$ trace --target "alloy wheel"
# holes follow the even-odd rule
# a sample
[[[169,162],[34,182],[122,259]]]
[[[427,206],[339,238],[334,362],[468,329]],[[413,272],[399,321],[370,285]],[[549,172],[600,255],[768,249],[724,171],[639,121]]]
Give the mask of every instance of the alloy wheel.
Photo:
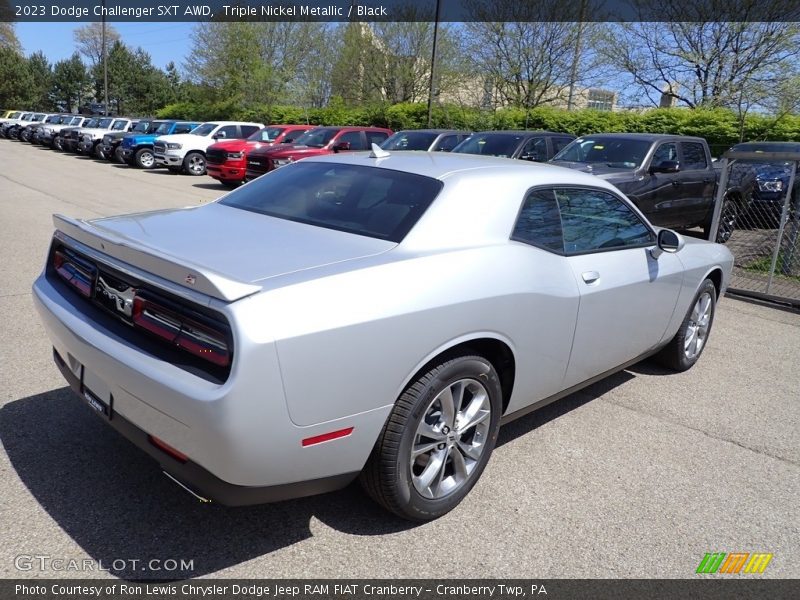
[[[713,302],[710,292],[706,291],[698,297],[690,315],[687,331],[684,341],[684,352],[687,359],[692,360],[696,358],[702,350],[707,338],[711,321]]]
[[[491,402],[486,388],[478,379],[459,379],[450,384],[433,399],[426,409],[412,441],[410,461],[411,477],[415,489],[421,496],[431,499],[439,499],[459,489],[469,480],[483,453],[489,433],[491,420]]]

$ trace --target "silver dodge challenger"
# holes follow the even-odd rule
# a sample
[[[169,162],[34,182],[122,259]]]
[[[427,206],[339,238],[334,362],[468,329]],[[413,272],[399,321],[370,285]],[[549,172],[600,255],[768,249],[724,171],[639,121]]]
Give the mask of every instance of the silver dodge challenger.
[[[207,205],[82,221],[58,215],[44,270],[33,285],[34,300],[53,345],[54,362],[89,409],[157,460],[166,474],[200,499],[241,506],[338,490],[358,477],[367,493],[388,510],[410,520],[430,520],[452,510],[477,482],[492,453],[501,425],[650,356],[678,372],[692,367],[707,344],[717,302],[728,285],[733,259],[727,248],[653,227],[622,193],[599,178],[559,167],[467,155],[436,153],[388,153],[375,146],[372,152],[310,158],[278,169]]]

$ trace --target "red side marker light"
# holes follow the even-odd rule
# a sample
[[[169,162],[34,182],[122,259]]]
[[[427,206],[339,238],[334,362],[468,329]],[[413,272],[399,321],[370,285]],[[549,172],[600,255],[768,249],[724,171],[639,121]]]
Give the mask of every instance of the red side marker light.
[[[152,435],[148,435],[149,442],[153,445],[180,462],[184,463],[188,461],[188,456],[182,453],[162,440]]]
[[[354,429],[353,427],[343,429],[311,437],[302,440],[302,446],[304,447],[313,445],[339,438],[345,437],[350,435]]]

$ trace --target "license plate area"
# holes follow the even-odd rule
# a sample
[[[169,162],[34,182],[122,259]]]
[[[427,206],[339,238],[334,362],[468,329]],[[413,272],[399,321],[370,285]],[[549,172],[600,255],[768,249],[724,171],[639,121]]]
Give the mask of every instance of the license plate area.
[[[98,377],[85,368],[85,365],[82,370],[81,385],[81,395],[90,408],[100,415],[108,419],[112,419],[113,396],[108,386]]]

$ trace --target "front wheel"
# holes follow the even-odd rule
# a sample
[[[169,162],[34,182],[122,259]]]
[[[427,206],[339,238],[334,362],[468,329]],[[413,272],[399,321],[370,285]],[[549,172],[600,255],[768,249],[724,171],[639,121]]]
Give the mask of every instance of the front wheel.
[[[140,148],[135,154],[134,159],[136,164],[139,168],[146,169],[150,169],[154,168],[155,164],[155,160],[154,155],[152,149],[146,148]]]
[[[369,495],[385,508],[403,518],[416,521],[426,521],[440,517],[456,507],[476,483],[487,463],[497,440],[502,406],[502,392],[498,376],[492,364],[482,356],[466,354],[453,357],[433,367],[410,384],[399,398],[384,427],[360,478],[362,485]]]
[[[716,288],[711,280],[705,279],[702,283],[693,301],[690,309],[673,339],[655,356],[656,360],[665,366],[679,372],[688,370],[696,363],[705,347],[713,322],[716,303]]]
[[[99,144],[96,144],[93,151],[94,151],[95,157],[101,160],[103,160],[106,158],[105,153],[103,150],[102,144],[98,143]]]
[[[186,173],[193,176],[200,176],[206,174],[206,160],[204,155],[199,152],[191,152],[184,157],[183,166]]]

